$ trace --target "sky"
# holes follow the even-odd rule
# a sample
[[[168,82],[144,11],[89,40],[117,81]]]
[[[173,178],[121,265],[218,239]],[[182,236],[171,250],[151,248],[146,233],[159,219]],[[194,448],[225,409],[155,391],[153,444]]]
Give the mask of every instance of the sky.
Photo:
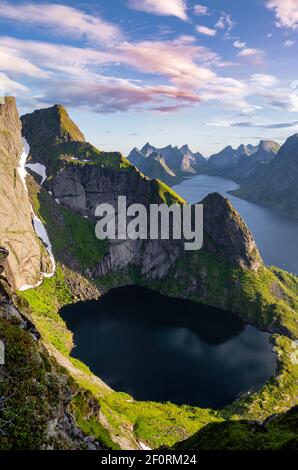
[[[21,114],[56,104],[63,104],[84,133],[87,140],[103,150],[117,150],[126,155],[135,146],[140,148],[148,141],[156,147],[188,144],[191,149],[208,156],[228,145],[255,144],[261,139],[272,139],[281,143],[289,136],[298,131],[298,0],[131,0],[61,0],[61,2],[0,0],[0,95],[15,95]]]

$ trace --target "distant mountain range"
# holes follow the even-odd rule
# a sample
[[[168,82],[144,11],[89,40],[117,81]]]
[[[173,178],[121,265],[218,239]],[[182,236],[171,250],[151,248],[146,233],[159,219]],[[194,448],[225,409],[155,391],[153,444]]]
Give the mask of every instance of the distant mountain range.
[[[234,180],[240,183],[246,178],[262,163],[269,163],[277,154],[280,148],[279,144],[270,140],[261,140],[259,144],[255,146],[251,145],[241,145],[236,149],[234,149],[230,146],[225,147],[222,151],[211,156],[208,161],[207,173],[212,175],[221,176]]]
[[[289,215],[298,217],[298,133],[288,139],[282,147],[277,142],[270,140],[261,140],[258,145],[241,145],[235,149],[231,146],[227,146],[222,150],[206,159],[200,152],[193,153],[187,144],[180,148],[169,145],[160,149],[147,142],[141,150],[134,148],[127,159],[145,175],[152,179],[159,179],[171,187],[186,178],[201,174],[224,177],[234,180],[241,185],[240,189],[233,191],[234,195],[260,204],[280,210]]]
[[[208,166],[207,161],[200,152],[193,153],[187,145],[185,145],[180,148],[169,145],[163,148],[158,148],[153,146],[149,143],[146,143],[142,149],[140,150],[135,147],[127,157],[129,161],[148,177],[159,179],[169,185],[173,185],[184,179],[200,173],[204,173]]]

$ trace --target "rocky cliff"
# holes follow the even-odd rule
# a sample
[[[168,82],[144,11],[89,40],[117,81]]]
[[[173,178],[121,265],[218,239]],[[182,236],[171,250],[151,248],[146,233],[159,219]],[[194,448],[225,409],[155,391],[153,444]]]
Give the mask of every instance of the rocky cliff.
[[[34,231],[32,223],[32,215],[28,197],[24,183],[25,174],[20,165],[20,161],[23,149],[21,134],[21,124],[14,98],[7,97],[4,104],[0,104],[0,208],[1,217],[0,238],[0,245],[8,249],[10,254],[4,265],[5,273],[14,289],[19,288],[23,285],[34,285],[39,281],[41,271],[45,270],[43,251],[41,244]]]
[[[278,153],[270,163],[261,165],[254,170],[242,183],[240,189],[232,193],[237,196],[266,206],[271,207],[291,216],[298,217],[298,187],[297,183],[298,173],[298,133],[289,138],[280,149]]]
[[[184,202],[166,186],[155,180],[149,180],[141,174],[122,157],[118,154],[107,155],[94,148],[94,155],[88,152],[87,143],[80,143],[81,153],[73,151],[68,155],[64,153],[56,155],[56,162],[59,161],[58,169],[45,184],[52,193],[55,200],[75,213],[95,221],[95,207],[102,203],[109,203],[117,210],[118,196],[126,196],[128,205],[135,203],[143,204],[148,208],[150,203],[179,203]],[[261,266],[262,262],[256,246],[248,229],[243,221],[226,199],[217,194],[203,200],[205,211],[205,249],[216,251],[232,265],[245,269],[256,270]],[[132,240],[117,241],[110,243],[107,254],[90,273],[94,277],[101,277],[132,265],[140,268],[143,276],[148,279],[161,279],[167,274],[176,261],[184,252],[184,240]],[[22,119],[24,124],[23,132],[32,149],[37,147],[35,134],[28,130],[33,128],[36,118],[36,111]],[[41,111],[39,115],[38,123],[43,129],[43,119],[47,119],[49,109],[45,114]],[[57,148],[52,136],[47,144],[47,148]],[[52,162],[46,162],[48,173],[53,167]],[[74,128],[67,117],[68,127]],[[62,123],[57,119],[57,127]],[[63,134],[63,130],[59,130],[58,135]],[[80,144],[73,141],[73,145]],[[152,154],[145,158],[151,158]]]

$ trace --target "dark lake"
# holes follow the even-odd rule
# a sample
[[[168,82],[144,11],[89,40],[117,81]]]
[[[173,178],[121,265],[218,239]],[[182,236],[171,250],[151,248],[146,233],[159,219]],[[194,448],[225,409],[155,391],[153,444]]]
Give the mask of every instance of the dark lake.
[[[206,407],[221,408],[233,402],[240,394],[258,389],[276,372],[276,357],[268,340],[270,335],[245,324],[231,313],[188,301],[172,299],[146,289],[135,287],[126,287],[113,290],[99,300],[86,302],[64,307],[60,313],[73,333],[76,346],[71,354],[86,363],[91,370],[115,390],[129,393],[137,400],[168,401],[178,404],[186,404]]]

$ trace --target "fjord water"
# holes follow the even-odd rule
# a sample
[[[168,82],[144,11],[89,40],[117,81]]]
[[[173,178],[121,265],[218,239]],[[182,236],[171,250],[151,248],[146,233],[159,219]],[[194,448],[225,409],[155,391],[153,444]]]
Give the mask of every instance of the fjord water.
[[[229,199],[235,208],[243,218],[251,231],[255,239],[264,261],[268,265],[273,265],[289,271],[298,275],[298,252],[297,248],[298,232],[298,221],[290,218],[275,211],[249,202],[235,197],[227,193],[240,187],[233,181],[223,178],[204,175],[200,175],[187,180],[172,188],[189,203],[199,203],[208,193],[218,192]]]
[[[231,313],[188,301],[169,298],[147,289],[136,287],[126,287],[112,290],[98,301],[83,302],[62,308],[61,314],[74,336],[75,348],[71,354],[86,363],[91,370],[115,390],[126,392],[139,400],[162,401],[206,407],[220,408],[233,402],[239,394],[259,389],[276,371],[276,358],[268,339],[270,335],[245,324]]]

